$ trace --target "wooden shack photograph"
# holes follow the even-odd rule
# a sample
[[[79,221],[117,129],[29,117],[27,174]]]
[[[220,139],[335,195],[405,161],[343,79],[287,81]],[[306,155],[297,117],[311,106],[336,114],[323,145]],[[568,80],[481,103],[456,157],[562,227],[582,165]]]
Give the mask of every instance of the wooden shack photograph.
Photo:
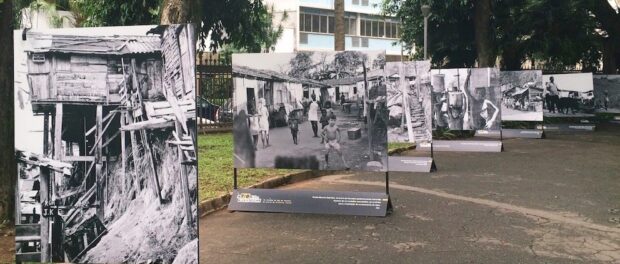
[[[198,263],[196,128],[195,93],[195,30],[192,25],[94,28],[34,30],[26,32],[23,40],[15,40],[15,138],[18,179],[16,194],[16,262],[125,263]]]

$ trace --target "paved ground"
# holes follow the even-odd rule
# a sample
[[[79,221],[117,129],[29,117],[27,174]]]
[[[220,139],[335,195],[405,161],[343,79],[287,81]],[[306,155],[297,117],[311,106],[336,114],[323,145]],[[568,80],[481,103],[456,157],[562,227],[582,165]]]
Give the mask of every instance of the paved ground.
[[[260,139],[258,145],[258,149],[256,153],[256,167],[275,167],[275,154],[291,157],[310,156],[316,156],[320,163],[320,168],[325,168],[326,164],[324,156],[327,152],[324,144],[321,144],[321,124],[318,124],[318,138],[313,137],[313,133],[310,121],[306,121],[299,124],[298,141],[298,145],[293,144],[292,136],[289,127],[270,128],[270,147],[263,148]],[[342,113],[340,107],[333,110],[337,117],[337,125],[341,131],[341,148],[347,163],[352,170],[361,170],[365,168],[366,164],[370,160],[369,156],[370,152],[368,148],[368,136],[366,127],[362,122],[357,119],[357,109],[353,109],[352,114],[346,113]],[[346,169],[340,158],[336,153],[332,151],[329,156],[329,166],[334,169]],[[349,140],[347,136],[347,130],[353,127],[362,127],[361,138],[354,140]]]
[[[393,214],[385,218],[259,213],[231,213],[223,211],[202,218],[200,224],[200,254],[202,263],[469,263],[620,263],[620,225],[616,221],[620,214],[613,209],[620,208],[620,125],[603,127],[595,133],[570,135],[550,134],[545,140],[505,139],[505,153],[457,153],[439,152],[435,156],[439,171],[433,174],[411,173],[391,173],[391,195],[396,208]],[[383,191],[383,174],[352,174],[330,176],[294,185],[286,188],[338,190]]]
[[[0,263],[11,263],[15,260],[14,253],[15,239],[13,233],[13,228],[0,227]]]

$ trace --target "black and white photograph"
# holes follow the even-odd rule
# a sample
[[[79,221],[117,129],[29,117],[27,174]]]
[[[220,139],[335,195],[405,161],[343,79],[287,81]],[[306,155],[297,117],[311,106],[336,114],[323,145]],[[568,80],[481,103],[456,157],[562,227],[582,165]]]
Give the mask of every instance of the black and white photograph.
[[[437,69],[431,70],[433,117],[433,129],[466,130],[497,130],[501,128],[501,93],[499,83],[499,70],[495,68],[465,68],[461,69]]]
[[[594,116],[595,107],[594,96],[593,77],[592,73],[572,73],[568,74],[559,74],[543,75],[544,101],[544,116],[553,117],[590,117]]]
[[[237,168],[279,168],[325,170],[352,170],[385,171],[387,167],[387,134],[388,112],[386,102],[385,53],[378,51],[344,51],[340,52],[311,52],[256,54],[233,54],[232,61],[233,66],[234,100],[234,163]]]
[[[430,142],[432,139],[432,112],[431,101],[430,61],[410,61],[406,62],[388,62],[385,69],[387,80],[387,106],[389,110],[388,137],[388,142],[407,142],[411,143],[422,142]]]
[[[15,38],[15,140],[18,180],[16,195],[16,224],[15,253],[17,262],[92,263],[198,263],[196,130],[195,89],[196,34],[192,24],[176,25],[30,30],[21,38]],[[21,36],[23,31],[15,31],[15,36]]]
[[[542,71],[536,70],[528,70],[524,71],[500,71],[500,85],[502,94],[501,113],[501,117],[502,121],[543,121],[543,99],[542,76]]]
[[[595,108],[595,112],[620,114],[620,75],[594,75],[593,77]]]

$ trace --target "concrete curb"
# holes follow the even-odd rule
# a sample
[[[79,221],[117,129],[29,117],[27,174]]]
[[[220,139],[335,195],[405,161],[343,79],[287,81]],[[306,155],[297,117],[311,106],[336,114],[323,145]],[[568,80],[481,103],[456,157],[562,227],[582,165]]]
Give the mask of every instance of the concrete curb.
[[[416,145],[410,145],[412,146],[398,148],[394,149],[388,151],[388,156],[393,156],[391,155],[399,154],[406,151],[415,149],[416,147]]]
[[[278,177],[274,177],[253,185],[247,188],[271,189],[290,184],[327,175],[342,173],[341,171],[303,171],[303,172],[286,175]],[[201,218],[219,210],[226,208],[231,198],[231,192],[218,197],[203,201],[200,202],[198,208],[198,212]]]

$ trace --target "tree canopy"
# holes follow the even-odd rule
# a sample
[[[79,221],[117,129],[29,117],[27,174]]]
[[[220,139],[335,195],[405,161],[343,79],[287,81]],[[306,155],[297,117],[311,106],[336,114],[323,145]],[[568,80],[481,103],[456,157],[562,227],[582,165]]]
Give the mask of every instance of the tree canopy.
[[[423,17],[420,10],[422,4],[430,4],[432,14],[429,19],[429,50],[433,64],[438,67],[470,67],[480,63],[481,53],[487,53],[493,61],[492,66],[497,61],[503,70],[516,70],[521,68],[523,62],[528,61],[545,66],[545,69],[560,71],[581,63],[583,70],[591,71],[598,67],[601,59],[608,73],[616,72],[619,59],[620,35],[620,17],[605,0],[490,0],[490,9],[477,9],[475,5],[485,1],[469,0],[448,0],[438,1],[416,0],[384,0],[382,5],[384,13],[396,15],[403,20],[401,37],[407,47],[415,49],[417,58],[421,58],[423,51]],[[488,23],[475,23],[483,20],[488,15]]]

